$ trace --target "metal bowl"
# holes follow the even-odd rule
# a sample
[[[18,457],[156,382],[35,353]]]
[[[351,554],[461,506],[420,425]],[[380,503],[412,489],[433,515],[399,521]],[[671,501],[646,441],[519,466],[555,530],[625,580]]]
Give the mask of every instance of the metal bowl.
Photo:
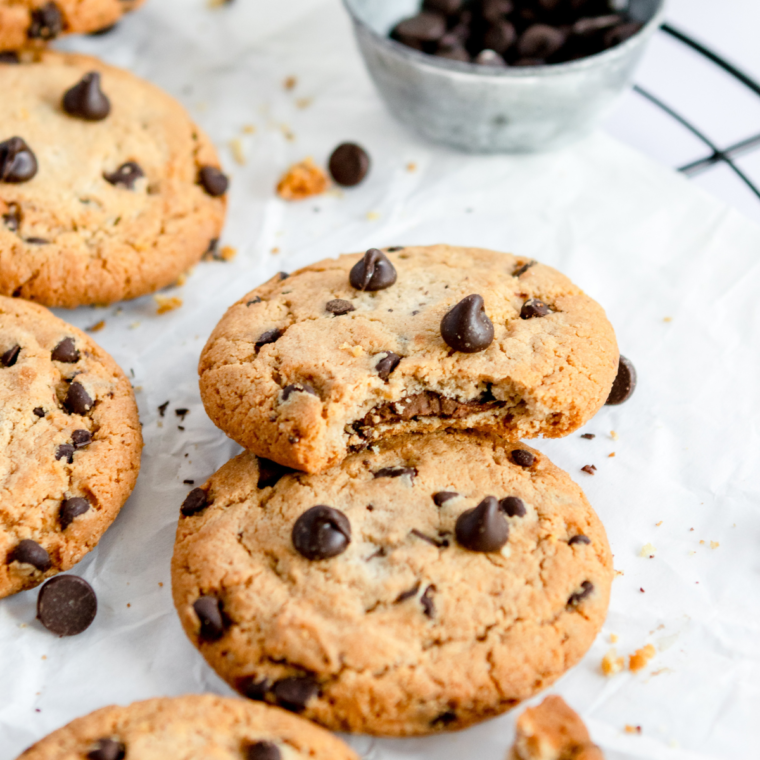
[[[636,67],[655,31],[663,21],[665,0],[630,0],[616,3],[645,26],[626,42],[604,52],[569,63],[523,68],[496,68],[442,59],[416,51],[390,39],[388,35],[397,22],[419,11],[420,0],[343,0],[353,20],[358,44],[369,72],[391,112],[402,122],[427,139],[470,152],[532,152],[560,147],[586,135],[611,107],[616,99],[630,84]]]

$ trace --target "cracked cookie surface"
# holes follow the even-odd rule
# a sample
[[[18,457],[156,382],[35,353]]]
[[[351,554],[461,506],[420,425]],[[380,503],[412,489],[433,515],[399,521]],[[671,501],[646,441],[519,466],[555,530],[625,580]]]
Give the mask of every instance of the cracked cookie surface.
[[[0,520],[0,598],[35,586],[54,574],[69,569],[94,548],[131,493],[139,470],[142,440],[136,404],[130,383],[111,357],[83,333],[37,305],[0,296]]]
[[[78,719],[41,740],[20,756],[19,760],[81,760],[85,757],[110,758],[127,758],[131,760],[165,760],[172,758],[191,760],[358,760],[358,756],[341,741],[320,728],[278,709],[237,699],[206,695],[191,695],[186,697],[153,699],[124,707],[110,706]],[[112,742],[104,752],[103,741]],[[99,749],[101,754],[91,754]]]
[[[199,362],[201,394],[209,417],[227,434],[252,452],[303,471],[317,472],[385,436],[450,428],[490,430],[511,439],[565,436],[587,422],[606,401],[617,372],[619,355],[614,332],[601,307],[556,270],[520,257],[479,249],[441,245],[385,250],[398,278],[384,289],[365,293],[351,286],[348,273],[362,260],[361,255],[346,255],[309,266],[283,279],[280,274],[233,305],[212,333]],[[481,297],[493,326],[492,343],[472,354],[454,350],[443,340],[441,326],[444,315],[473,293]],[[546,311],[529,309],[539,298]]]
[[[201,488],[190,493],[182,508],[172,566],[173,598],[186,633],[214,669],[244,695],[286,707],[333,730],[400,736],[458,729],[508,710],[554,681],[582,658],[602,625],[607,610],[612,576],[611,555],[604,528],[577,485],[540,453],[488,434],[442,432],[391,438],[319,475],[288,472],[247,452],[230,461]],[[461,545],[463,516],[492,497],[500,501],[500,512],[492,517],[509,534],[499,550],[473,551]]]
[[[37,164],[37,174],[23,181],[0,181],[0,294],[25,298],[49,306],[73,307],[84,304],[106,304],[143,295],[171,284],[197,262],[221,232],[227,201],[217,185],[211,193],[203,183],[204,170],[216,171],[218,160],[213,146],[176,101],[146,81],[87,56],[41,52],[23,54],[21,64],[0,63],[0,90],[6,95],[0,119],[0,142],[19,136],[33,153]],[[96,122],[68,114],[62,106],[64,94],[91,72],[100,73],[100,87],[110,103],[110,113]]]

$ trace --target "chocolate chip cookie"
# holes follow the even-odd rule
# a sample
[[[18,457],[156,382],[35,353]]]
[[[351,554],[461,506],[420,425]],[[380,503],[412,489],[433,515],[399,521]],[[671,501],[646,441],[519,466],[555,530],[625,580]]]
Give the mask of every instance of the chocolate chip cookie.
[[[507,710],[544,688],[581,660],[606,618],[612,575],[611,556],[604,528],[578,486],[539,452],[483,433],[439,432],[422,435],[409,434],[385,440],[319,475],[296,474],[246,452],[225,465],[205,485],[190,492],[182,507],[172,567],[174,601],[187,635],[221,676],[248,698],[274,703],[335,730],[393,736],[420,735],[461,728]]]
[[[44,308],[21,300],[0,297],[0,487],[3,495],[0,511],[0,598],[37,585],[49,577],[72,567],[94,548],[131,493],[139,470],[142,440],[134,394],[126,377],[110,356],[82,332],[52,315]]]
[[[0,0],[0,52],[14,51],[29,46],[42,44],[68,33],[90,33],[106,29],[114,24],[126,13],[141,5],[143,0],[50,0]]]
[[[201,392],[208,415],[227,434],[254,453],[298,469],[315,473],[390,435],[448,428],[490,430],[513,440],[539,436],[564,437],[588,421],[607,400],[618,369],[618,350],[613,330],[602,308],[554,269],[526,259],[486,250],[439,245],[378,250],[322,261],[288,276],[282,274],[245,296],[227,312],[206,345],[199,366]]]
[[[105,304],[146,294],[173,283],[179,275],[196,263],[219,235],[225,217],[227,180],[220,170],[214,148],[175,100],[143,80],[89,57],[48,52],[24,53],[22,63],[0,63],[0,91],[5,94],[0,120],[0,294],[18,296],[50,306],[73,307],[84,304]]]
[[[78,719],[49,735],[24,752],[18,760],[166,760],[173,758],[185,760],[329,760],[358,760],[358,756],[342,742],[322,729],[281,710],[236,699],[207,695],[195,695],[176,698],[161,698],[135,703],[126,707],[110,706]]]

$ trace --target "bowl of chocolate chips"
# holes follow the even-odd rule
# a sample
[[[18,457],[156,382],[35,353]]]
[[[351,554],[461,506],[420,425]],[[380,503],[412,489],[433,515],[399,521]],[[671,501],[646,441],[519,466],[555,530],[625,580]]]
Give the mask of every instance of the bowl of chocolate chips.
[[[343,0],[353,20],[358,44],[371,76],[393,115],[424,138],[470,152],[533,152],[561,147],[588,134],[631,83],[634,71],[656,29],[663,21],[665,0]]]

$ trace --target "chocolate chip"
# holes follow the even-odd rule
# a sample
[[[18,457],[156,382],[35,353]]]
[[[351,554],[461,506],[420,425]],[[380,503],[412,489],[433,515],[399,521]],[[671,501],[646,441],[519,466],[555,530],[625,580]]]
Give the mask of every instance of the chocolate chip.
[[[145,176],[141,167],[135,161],[128,161],[121,165],[112,174],[104,173],[103,176],[106,181],[115,186],[124,188],[130,190],[134,189],[136,182]]]
[[[301,677],[290,677],[277,681],[272,688],[272,693],[279,706],[292,712],[301,713],[305,710],[309,701],[319,694],[319,685],[313,678],[306,676]]]
[[[72,464],[75,451],[75,447],[71,444],[66,443],[58,446],[56,450],[55,457],[56,461],[58,461],[65,458],[68,464]]]
[[[493,50],[488,49],[484,49],[473,58],[473,62],[478,65],[496,67],[505,67],[506,63],[503,57]]]
[[[494,326],[485,311],[483,297],[473,294],[463,299],[446,314],[441,323],[441,334],[444,341],[454,350],[466,353],[474,353],[486,350],[494,340]]]
[[[517,51],[520,57],[547,59],[556,54],[567,41],[567,34],[560,29],[544,24],[534,24],[524,31],[517,43]]]
[[[449,541],[445,539],[443,540],[438,540],[427,535],[417,529],[411,529],[410,534],[416,537],[437,548],[445,548],[449,546]]]
[[[261,298],[257,296],[250,300],[246,302],[246,306],[248,307],[262,302]]]
[[[392,373],[397,368],[401,361],[401,357],[393,352],[386,352],[382,359],[380,359],[376,365],[376,370],[380,379],[387,381]]]
[[[463,0],[424,0],[422,4],[422,10],[432,12],[439,13],[445,16],[450,16],[456,13],[461,9]]]
[[[583,535],[575,535],[568,541],[568,545],[572,546],[573,545],[587,545],[591,544],[591,540],[587,536]]]
[[[49,554],[43,547],[36,542],[30,539],[23,539],[11,552],[9,558],[10,563],[14,561],[23,564],[27,564],[32,566],[40,572],[45,572],[51,568],[52,564]]]
[[[89,511],[91,505],[85,498],[77,497],[73,497],[63,501],[59,513],[59,522],[62,530],[66,530],[75,518]]]
[[[90,626],[97,613],[97,598],[93,589],[84,579],[69,575],[62,575],[50,579],[42,587],[37,598],[37,617],[44,627],[61,637],[80,634]]]
[[[54,39],[63,31],[64,25],[64,20],[61,12],[54,2],[49,2],[43,6],[34,10],[31,15],[31,22],[27,34],[30,39],[40,39],[45,41]]]
[[[284,281],[286,279],[290,277],[289,273],[282,271],[278,273],[278,274],[280,278],[280,281]]]
[[[349,301],[341,299],[335,299],[328,302],[325,307],[328,312],[336,316],[341,316],[354,311],[355,309],[354,305]]]
[[[205,510],[209,504],[206,491],[201,488],[195,488],[188,493],[181,507],[181,514],[188,517],[193,516]]]
[[[445,18],[438,13],[422,12],[412,17],[405,19],[398,23],[391,32],[391,37],[404,44],[419,50],[424,49],[441,38],[446,33],[447,27]]]
[[[274,743],[267,741],[260,741],[246,746],[245,755],[246,760],[281,760],[282,755],[279,749]]]
[[[378,249],[372,248],[367,251],[364,256],[351,270],[349,280],[352,287],[361,291],[379,291],[390,287],[397,281],[397,273],[393,265],[384,253]]]
[[[190,410],[185,408],[178,408],[176,409],[175,410],[175,415],[180,418],[184,422],[185,417],[190,413]]]
[[[512,274],[513,277],[518,278],[527,272],[530,268],[534,266],[537,262],[533,261],[530,261],[518,267]]]
[[[459,496],[459,494],[455,492],[451,492],[443,491],[444,492],[439,492],[433,495],[433,499],[436,506],[441,507],[448,501],[455,498]]]
[[[351,527],[349,519],[343,512],[328,506],[319,505],[309,509],[296,520],[292,532],[292,541],[295,548],[301,555],[310,560],[323,560],[337,556],[346,551],[351,541]]]
[[[85,415],[92,409],[94,402],[85,389],[79,382],[73,382],[69,387],[64,405],[70,414]]]
[[[457,714],[453,711],[449,710],[437,716],[430,724],[434,727],[446,727],[457,721]]]
[[[642,28],[642,24],[635,22],[626,22],[606,32],[604,38],[604,46],[609,48],[621,44],[629,39],[638,32]]]
[[[21,137],[13,137],[0,143],[0,182],[13,183],[23,183],[29,181],[37,174],[38,168],[36,156]]]
[[[264,701],[270,689],[270,683],[267,678],[259,680],[256,675],[250,675],[242,678],[238,681],[237,686],[238,691],[244,695],[245,697],[254,701]]]
[[[592,463],[591,465],[586,465],[581,468],[581,472],[582,471],[592,476],[596,474],[595,473],[597,469]]]
[[[339,185],[350,187],[357,185],[366,177],[370,167],[370,158],[362,147],[353,143],[343,143],[336,148],[329,159],[329,170],[332,177]]]
[[[77,363],[80,358],[80,354],[76,347],[74,340],[71,338],[65,338],[54,348],[51,354],[52,360],[63,363]]]
[[[87,447],[92,441],[92,436],[89,431],[81,429],[73,431],[71,437],[74,448],[79,449]]]
[[[267,459],[258,457],[259,473],[259,477],[257,487],[261,489],[273,486],[284,476],[294,472],[293,469]]]
[[[500,507],[505,514],[510,517],[523,517],[527,514],[527,510],[523,501],[517,497],[510,496],[503,499],[499,502]]]
[[[573,34],[584,37],[593,35],[617,25],[624,19],[618,14],[608,14],[603,16],[589,17],[584,17],[577,20],[572,26],[571,30]]]
[[[471,58],[468,52],[463,46],[454,44],[456,45],[439,45],[439,47],[435,54],[438,57],[450,60],[466,63],[471,62]]]
[[[71,116],[89,121],[102,121],[110,114],[111,106],[109,99],[103,92],[101,88],[101,76],[99,72],[89,72],[75,85],[64,94],[62,105],[65,112]]]
[[[458,543],[468,550],[482,553],[498,551],[507,543],[509,534],[509,526],[496,498],[489,495],[477,507],[466,511],[457,519],[455,531]]]
[[[421,586],[420,582],[417,582],[414,586],[407,590],[399,594],[394,603],[401,603],[411,598],[416,596]]]
[[[287,401],[294,394],[304,393],[318,397],[317,391],[311,386],[307,384],[295,383],[287,386],[283,389],[282,398],[283,403]]]
[[[29,237],[25,239],[26,243],[30,245],[45,245],[50,243],[47,239],[38,237]]]
[[[532,467],[536,460],[535,455],[529,451],[521,449],[516,449],[511,452],[510,457],[513,463],[521,467],[526,468]]]
[[[105,738],[97,741],[90,752],[87,755],[88,760],[124,760],[126,753],[126,747],[120,742],[109,738]]]
[[[435,585],[429,585],[420,599],[425,616],[431,619],[435,618],[435,607],[432,596],[436,589]]]
[[[45,413],[44,409],[40,407],[37,407],[33,409],[33,413],[39,418],[43,418],[45,417]]]
[[[580,436],[582,439],[591,440],[595,439],[596,435],[594,434],[589,433],[585,433]]]
[[[200,622],[200,628],[199,635],[201,640],[209,642],[218,640],[224,635],[225,627],[225,623],[220,602],[217,598],[210,596],[201,596],[193,603],[193,608]]]
[[[386,248],[387,252],[398,252],[403,250],[406,248],[403,246],[394,246]]]
[[[170,402],[168,401],[158,406],[158,410],[161,418],[162,417],[163,418],[168,407]]]
[[[373,473],[375,479],[380,478],[397,478],[405,475],[409,475],[412,481],[413,481],[417,474],[417,469],[412,467],[394,466],[383,468]]]
[[[15,202],[7,203],[7,213],[3,214],[3,222],[7,229],[12,232],[17,232],[21,224],[22,218],[22,214],[21,207]]]
[[[20,63],[20,59],[18,53],[15,51],[0,51],[0,64],[16,64]]]
[[[637,374],[634,366],[627,358],[620,356],[617,376],[614,382],[609,396],[605,405],[618,405],[623,403],[629,399],[635,390],[637,382]]]
[[[517,38],[517,34],[514,25],[508,21],[504,20],[498,20],[489,27],[484,36],[483,41],[484,47],[497,53],[503,56],[507,51],[515,42]]]
[[[215,197],[223,196],[227,192],[229,185],[229,181],[226,175],[218,168],[211,166],[203,166],[199,172],[199,182],[210,196]]]
[[[11,367],[16,364],[21,348],[19,345],[15,345],[0,356],[0,365],[6,368]]]
[[[588,581],[584,581],[581,585],[581,590],[572,594],[569,598],[567,604],[570,607],[577,607],[579,604],[590,596],[594,590],[594,587],[592,583]]]
[[[265,345],[273,343],[277,341],[283,334],[283,330],[275,328],[271,330],[267,331],[260,335],[255,344],[257,349]]]
[[[551,313],[550,308],[542,301],[538,299],[530,299],[522,305],[520,315],[521,319],[525,320],[544,317]]]

